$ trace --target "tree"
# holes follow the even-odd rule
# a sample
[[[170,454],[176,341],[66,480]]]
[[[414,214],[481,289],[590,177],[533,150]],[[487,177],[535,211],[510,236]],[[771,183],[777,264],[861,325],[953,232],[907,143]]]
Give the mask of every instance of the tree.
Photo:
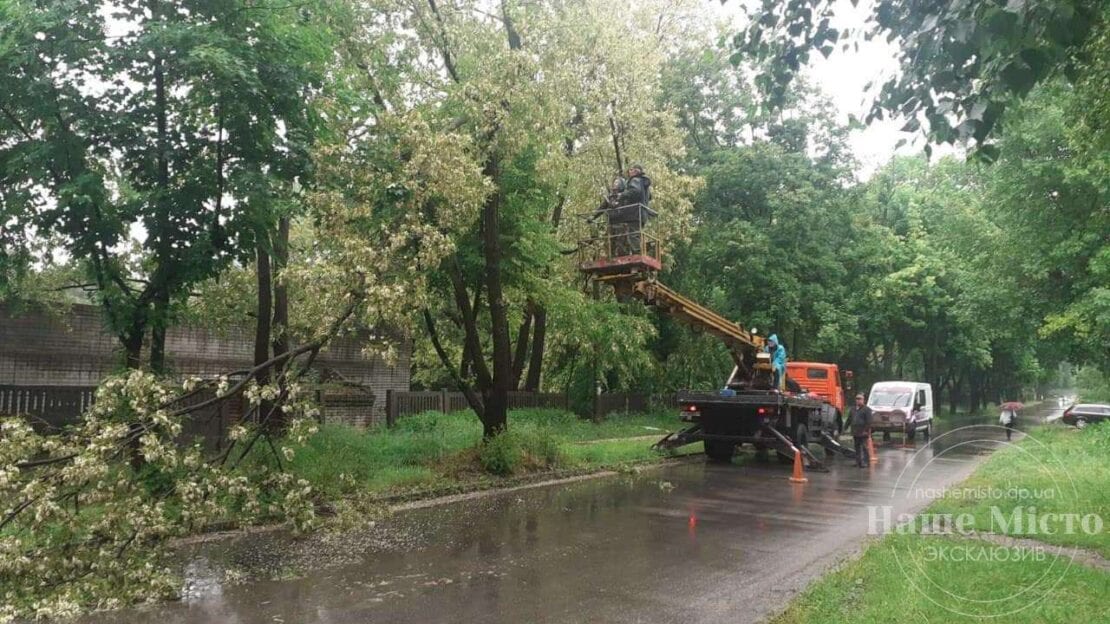
[[[479,151],[476,155],[491,188],[471,236],[459,241],[458,251],[433,274],[432,284],[441,295],[422,315],[429,338],[440,362],[482,421],[487,438],[505,428],[508,392],[521,386],[538,388],[552,303],[568,291],[557,284],[571,275],[561,259],[558,235],[572,239],[582,232],[581,224],[565,222],[564,209],[594,204],[597,191],[604,188],[622,158],[642,157],[662,190],[657,199],[665,223],[672,227],[682,222],[690,181],[666,168],[667,157],[682,146],[671,115],[654,107],[653,67],[662,44],[649,25],[601,19],[607,9],[600,3],[501,4],[496,15],[469,3],[447,7],[434,2],[412,2],[405,13],[417,29],[424,55],[439,60],[430,79],[440,93],[433,96],[439,123],[466,131]],[[624,70],[635,67],[642,93],[631,94],[617,82]]]
[[[84,266],[111,328],[118,336],[130,368],[139,367],[146,336],[150,331],[150,367],[163,370],[165,330],[174,305],[181,302],[191,286],[212,276],[228,264],[238,245],[256,246],[259,218],[304,170],[315,121],[303,102],[319,84],[330,47],[326,18],[289,5],[222,2],[119,1],[108,4],[82,0],[44,5],[18,0],[4,4],[0,65],[8,79],[0,89],[0,192],[5,222],[19,224],[5,234],[51,237]]]
[[[0,619],[66,616],[91,603],[107,607],[171,594],[177,585],[164,565],[169,540],[233,515],[243,520],[288,521],[301,530],[314,520],[313,493],[306,483],[283,471],[283,465],[312,431],[319,415],[308,384],[315,358],[337,336],[370,328],[399,327],[429,303],[426,275],[454,250],[454,239],[469,230],[490,189],[466,136],[428,124],[418,112],[368,108],[370,76],[342,49],[328,72],[327,96],[309,102],[326,124],[310,152],[314,181],[300,198],[315,237],[284,270],[287,283],[296,284],[305,333],[297,344],[258,365],[208,380],[189,379],[178,385],[138,369],[104,381],[93,406],[78,425],[53,436],[39,435],[20,417],[0,418],[0,496],[5,502],[0,519],[0,584],[5,588]],[[247,413],[229,433],[232,443],[213,456],[198,445],[180,441],[184,418],[233,398],[243,398]],[[358,17],[389,32],[381,14],[368,9]],[[389,354],[389,336],[381,332],[367,346]],[[128,462],[131,449],[144,459],[141,471]],[[283,424],[280,437],[272,425],[279,417]]]
[[[1007,108],[1028,95],[1034,87],[1056,77],[1079,82],[1095,61],[1098,50],[1087,45],[1105,26],[1107,11],[1104,3],[1093,0],[1012,0],[1008,2],[972,2],[938,3],[913,0],[880,0],[874,4],[867,26],[859,32],[842,31],[832,26],[836,4],[833,0],[807,0],[792,2],[763,1],[749,13],[749,25],[734,37],[734,62],[750,59],[762,66],[756,82],[771,107],[781,106],[788,86],[815,50],[825,56],[859,43],[852,37],[883,38],[897,46],[901,71],[885,81],[866,119],[906,117],[905,132],[921,131],[935,142],[974,141],[983,146],[979,153],[991,160],[996,154],[995,147],[985,145]]]
[[[1110,366],[1110,291],[1106,286],[1110,277],[1110,247],[1104,234],[1110,229],[1110,218],[1105,207],[1110,203],[1110,184],[1106,175],[1108,159],[1105,151],[1091,150],[1086,122],[1072,113],[1080,108],[1097,106],[1106,93],[1097,94],[1094,101],[1088,100],[1090,93],[1061,84],[1043,86],[1010,115],[999,143],[1000,156],[989,178],[988,201],[995,219],[1005,229],[1005,242],[994,262],[1017,269],[1021,278],[1016,284],[1044,339],[1050,341],[1055,352],[1073,362]]]

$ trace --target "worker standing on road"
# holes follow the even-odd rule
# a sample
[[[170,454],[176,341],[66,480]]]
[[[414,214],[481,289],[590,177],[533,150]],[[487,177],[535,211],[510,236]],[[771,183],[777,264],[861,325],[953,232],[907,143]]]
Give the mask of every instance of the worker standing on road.
[[[785,347],[780,342],[776,334],[771,334],[768,338],[765,347],[766,352],[771,354],[772,365],[774,377],[773,380],[773,388],[781,390],[783,387],[783,381],[785,377],[785,371],[787,355]]]
[[[870,463],[867,441],[871,434],[872,410],[866,405],[864,395],[860,393],[855,395],[855,404],[849,412],[849,424],[853,438],[857,467],[861,468],[868,467]]]

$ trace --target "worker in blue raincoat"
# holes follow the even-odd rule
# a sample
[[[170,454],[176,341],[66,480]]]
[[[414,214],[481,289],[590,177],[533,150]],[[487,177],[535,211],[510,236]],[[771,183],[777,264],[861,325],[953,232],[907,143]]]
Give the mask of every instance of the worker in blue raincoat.
[[[782,383],[785,377],[785,371],[787,358],[786,349],[780,342],[776,334],[771,334],[768,338],[765,347],[765,351],[771,354],[771,362],[774,376],[773,387],[778,389],[782,389]]]

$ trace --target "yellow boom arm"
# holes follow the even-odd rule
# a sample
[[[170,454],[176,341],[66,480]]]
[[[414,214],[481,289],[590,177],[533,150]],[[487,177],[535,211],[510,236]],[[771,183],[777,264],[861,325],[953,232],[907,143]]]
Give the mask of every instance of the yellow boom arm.
[[[694,328],[718,337],[727,346],[738,366],[745,368],[750,366],[756,353],[762,350],[765,341],[762,337],[751,333],[735,322],[731,321],[712,310],[674,291],[661,283],[644,279],[631,283],[631,294],[645,303],[656,307],[673,318]]]

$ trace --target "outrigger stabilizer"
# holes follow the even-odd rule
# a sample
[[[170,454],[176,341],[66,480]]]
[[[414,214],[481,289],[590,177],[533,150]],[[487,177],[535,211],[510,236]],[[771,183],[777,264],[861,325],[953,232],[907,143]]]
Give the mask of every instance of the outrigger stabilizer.
[[[807,469],[822,472],[830,471],[823,461],[819,459],[806,447],[794,445],[787,437],[773,427],[765,426],[759,429],[758,442],[762,449],[771,449],[785,457],[793,458],[796,453],[801,453],[807,464]],[[743,436],[721,435],[704,433],[702,423],[697,423],[681,431],[670,433],[651,447],[656,450],[671,450],[694,442],[707,440],[731,442],[753,441],[750,437]],[[839,452],[848,456],[855,456],[852,452],[838,443],[826,433],[822,433],[819,443],[830,452]]]

